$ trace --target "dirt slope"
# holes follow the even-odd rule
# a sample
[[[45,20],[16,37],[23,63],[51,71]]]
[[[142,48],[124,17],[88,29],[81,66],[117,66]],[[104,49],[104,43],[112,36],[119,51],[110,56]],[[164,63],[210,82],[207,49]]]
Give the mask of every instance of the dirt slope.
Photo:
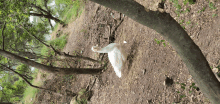
[[[160,104],[170,104],[174,103],[189,104],[210,104],[209,100],[202,94],[197,86],[190,88],[190,87],[194,82],[186,67],[174,49],[165,41],[166,46],[156,43],[155,39],[160,40],[164,39],[155,31],[136,22],[117,12],[89,1],[86,2],[85,9],[79,18],[61,30],[69,33],[68,43],[63,51],[73,54],[76,52],[81,53],[85,56],[91,57],[95,59],[101,59],[103,55],[91,51],[91,47],[97,44],[101,46],[105,46],[112,42],[122,43],[124,40],[128,42],[126,49],[129,55],[127,60],[126,67],[123,72],[122,78],[117,77],[112,67],[109,62],[107,70],[97,77],[98,79],[92,89],[94,91],[94,95],[92,96],[90,104]],[[183,6],[181,3],[183,9],[189,8],[190,12],[182,13],[181,12],[179,18],[175,12],[176,9],[171,2],[168,0],[165,3],[165,11],[170,13],[175,19],[184,25],[185,29],[194,41],[200,48],[206,57],[211,66],[216,68],[219,64],[220,56],[220,21],[219,16],[220,2],[215,2],[216,10],[211,10],[207,1],[203,0],[197,1],[196,4]],[[65,86],[59,90],[64,91],[64,89],[71,89],[74,93],[87,86],[90,80],[94,80],[94,77],[90,75],[75,75],[74,80],[70,80],[66,83],[61,85],[57,83],[53,83],[54,86]],[[147,8],[156,9],[158,2],[153,0],[137,0],[137,2],[141,3]],[[57,100],[57,96],[47,95],[50,96],[50,101],[58,104],[70,102],[70,98],[58,98],[61,100]],[[100,65],[85,61],[82,61],[80,67],[98,67]],[[107,55],[104,55],[103,61],[108,61]],[[206,8],[203,12],[197,12],[204,8],[205,6]],[[59,82],[59,76],[56,80]],[[214,13],[218,16],[213,16]]]

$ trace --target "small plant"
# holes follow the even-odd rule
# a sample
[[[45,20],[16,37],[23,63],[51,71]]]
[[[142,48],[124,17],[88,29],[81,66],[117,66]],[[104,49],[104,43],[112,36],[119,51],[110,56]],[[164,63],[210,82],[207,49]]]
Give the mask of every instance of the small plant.
[[[183,24],[184,22],[184,20],[180,20],[180,24]]]
[[[183,89],[183,91],[177,91],[178,94],[180,94],[180,99],[186,97],[186,93],[185,95],[184,90],[188,90],[189,90],[189,93],[192,93],[193,89],[197,90],[198,92],[199,90],[199,89],[196,85],[195,87],[195,83],[193,83],[188,87],[187,88],[185,83],[181,83],[177,82],[175,83],[178,84],[182,87],[180,88]]]
[[[186,95],[184,94],[182,95],[180,95],[180,99],[186,97]]]
[[[209,8],[213,10],[216,9],[216,8],[212,2],[209,2]]]
[[[217,15],[218,14],[213,14],[212,17],[216,17]]]
[[[185,86],[187,86],[183,83],[180,84],[182,89],[185,90]]]
[[[190,5],[192,4],[195,4],[195,1],[193,0],[184,0],[183,2],[185,6],[188,2]]]
[[[169,0],[174,3],[174,7],[175,6],[177,10],[175,11],[178,16],[180,15],[182,7],[181,8],[181,4],[180,6],[178,0]]]
[[[199,10],[198,13],[203,12],[205,11],[206,7],[203,7],[202,10]]]
[[[191,21],[190,20],[186,22],[187,25],[191,24]]]
[[[200,11],[204,12],[206,8],[207,7],[202,7],[204,8]]]
[[[185,26],[183,26],[182,27],[185,31]]]
[[[185,12],[190,12],[190,9],[188,8],[186,8]]]
[[[219,64],[216,68],[218,69],[217,74],[218,77],[220,77],[220,66]],[[219,61],[220,63],[220,60]]]
[[[79,32],[87,33],[87,30],[85,29],[83,29]]]
[[[158,44],[162,43],[164,46],[165,47],[166,46],[165,41],[166,40],[159,40],[155,38],[156,43]]]
[[[49,43],[54,47],[57,49],[61,49],[60,50],[64,48],[67,42],[67,38],[66,40],[67,35],[63,35],[65,36],[62,36],[53,40],[52,39]]]

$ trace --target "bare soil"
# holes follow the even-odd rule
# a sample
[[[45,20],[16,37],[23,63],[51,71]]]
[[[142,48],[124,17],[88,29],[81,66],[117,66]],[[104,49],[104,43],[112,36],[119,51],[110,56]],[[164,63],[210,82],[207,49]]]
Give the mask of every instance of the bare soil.
[[[94,76],[90,75],[73,75],[75,76],[50,75],[54,78],[47,79],[44,83],[44,87],[55,89],[59,91],[63,91],[70,90],[76,93],[93,81],[97,78],[97,79],[92,89],[93,95],[88,103],[91,104],[157,104],[170,104],[174,103],[189,104],[210,104],[210,102],[199,89],[196,84],[194,88],[190,87],[193,83],[195,83],[192,77],[189,73],[187,68],[173,48],[165,41],[166,47],[162,43],[158,44],[154,39],[163,40],[163,37],[155,31],[134,21],[120,13],[95,3],[87,1],[83,12],[76,20],[64,28],[60,26],[59,30],[69,34],[67,46],[62,50],[71,54],[79,54],[99,60],[108,61],[107,54],[99,54],[91,51],[91,47],[97,44],[102,47],[107,45],[112,42],[121,43],[127,41],[126,51],[129,54],[127,58],[126,66],[123,70],[122,78],[117,77],[112,67],[109,62],[105,71],[99,75]],[[200,48],[207,59],[211,67],[217,67],[220,63],[220,17],[220,1],[212,1],[216,8],[215,10],[209,9],[209,2],[206,0],[197,0],[195,4],[189,5],[183,5],[182,0],[179,3],[184,10],[190,9],[189,12],[182,13],[178,16],[175,12],[176,9],[170,0],[165,0],[164,11],[170,13],[172,17],[182,25],[193,40]],[[52,93],[41,90],[36,99],[35,104],[69,104],[71,97],[56,95]],[[136,0],[147,8],[154,10],[158,10],[158,4],[162,0]],[[82,61],[77,67],[99,67],[99,64],[86,61]],[[51,35],[55,36],[56,32]],[[204,11],[201,10],[205,7]]]

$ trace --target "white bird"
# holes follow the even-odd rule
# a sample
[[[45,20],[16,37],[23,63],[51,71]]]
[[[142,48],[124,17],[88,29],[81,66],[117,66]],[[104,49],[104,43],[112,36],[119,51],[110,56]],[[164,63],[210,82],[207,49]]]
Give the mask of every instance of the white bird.
[[[97,46],[93,46],[91,49],[92,51],[100,53],[108,53],[108,57],[110,62],[112,65],[117,76],[120,78],[122,75],[121,76],[122,72],[121,71],[123,67],[126,60],[127,55],[126,54],[124,51],[124,49],[122,45],[117,43],[112,43],[103,48],[101,48]],[[127,43],[125,40],[124,43]]]

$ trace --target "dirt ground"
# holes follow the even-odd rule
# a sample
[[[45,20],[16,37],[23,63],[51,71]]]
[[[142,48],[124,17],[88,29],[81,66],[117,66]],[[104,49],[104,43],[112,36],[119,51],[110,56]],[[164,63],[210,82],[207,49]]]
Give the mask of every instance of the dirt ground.
[[[126,16],[103,6],[87,1],[83,13],[74,22],[70,23],[67,27],[63,28],[60,25],[60,30],[64,33],[69,33],[68,42],[63,51],[72,54],[77,53],[99,60],[108,61],[107,54],[99,54],[91,51],[91,47],[98,44],[99,46],[103,47],[112,42],[121,43],[127,41],[126,51],[128,54],[126,65],[124,69],[123,68],[122,78],[117,77],[109,62],[107,68],[102,74],[96,76],[88,75],[74,75],[74,77],[55,75],[51,75],[53,78],[46,80],[44,86],[61,91],[65,91],[68,89],[74,92],[77,92],[86,87],[91,79],[92,83],[97,77],[97,79],[92,89],[93,95],[89,104],[178,104],[176,103],[185,104],[210,104],[209,100],[205,97],[196,84],[192,88],[191,86],[195,83],[188,70],[178,55],[169,43],[165,41],[166,46],[164,48],[163,44],[157,44],[155,40],[163,40],[163,37],[155,31],[134,21]],[[209,2],[206,0],[196,0],[196,3],[192,5],[183,5],[182,0],[179,3],[184,10],[191,10],[188,12],[182,13],[178,16],[175,12],[176,9],[170,0],[166,0],[165,3],[164,10],[169,13],[182,25],[193,40],[199,46],[212,68],[217,67],[220,63],[220,11],[220,1],[212,1],[217,9],[213,10],[209,8]],[[41,91],[37,96],[36,104],[47,104],[51,103],[58,104],[68,104],[72,98],[70,97],[55,95],[49,92]],[[158,6],[159,0],[136,0],[148,9],[156,10]],[[81,61],[79,67],[98,67],[101,65],[86,61]]]

